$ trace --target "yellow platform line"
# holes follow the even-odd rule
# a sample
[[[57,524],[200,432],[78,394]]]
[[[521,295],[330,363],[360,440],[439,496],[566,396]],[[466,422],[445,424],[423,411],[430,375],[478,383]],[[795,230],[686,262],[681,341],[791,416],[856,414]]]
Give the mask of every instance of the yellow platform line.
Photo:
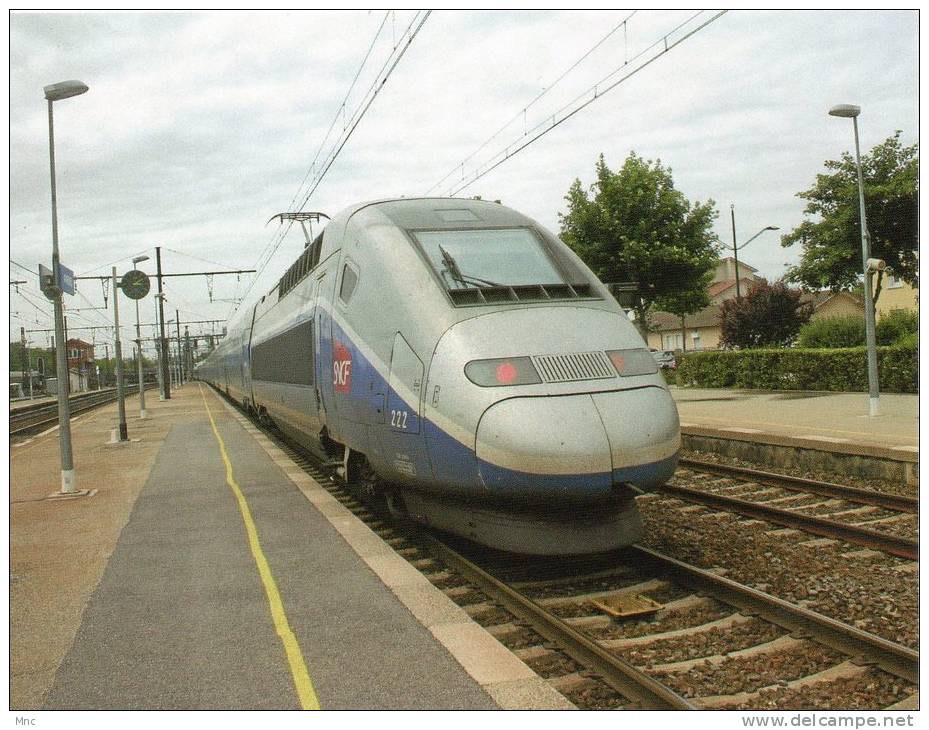
[[[198,388],[205,407],[226,468],[226,481],[236,498],[245,526],[251,551],[255,561],[266,593],[275,627],[284,647],[290,669],[302,709],[321,709],[298,642],[289,625],[280,595],[269,565],[261,547],[256,527],[246,500],[234,477],[233,469],[223,441],[199,383]]]

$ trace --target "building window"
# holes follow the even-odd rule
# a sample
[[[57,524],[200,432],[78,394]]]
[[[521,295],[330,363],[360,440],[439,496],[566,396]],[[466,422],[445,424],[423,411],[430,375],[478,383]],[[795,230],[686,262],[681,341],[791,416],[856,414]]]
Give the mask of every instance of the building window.
[[[886,276],[886,287],[889,289],[893,289],[902,288],[903,284],[902,280],[899,279],[892,275],[888,274]]]
[[[694,331],[691,333],[692,341],[692,349],[697,350],[702,349],[702,345],[701,336],[699,331]]]
[[[673,333],[669,334],[664,334],[662,339],[663,345],[663,349],[667,350],[682,349],[683,343],[683,338],[681,333]]]

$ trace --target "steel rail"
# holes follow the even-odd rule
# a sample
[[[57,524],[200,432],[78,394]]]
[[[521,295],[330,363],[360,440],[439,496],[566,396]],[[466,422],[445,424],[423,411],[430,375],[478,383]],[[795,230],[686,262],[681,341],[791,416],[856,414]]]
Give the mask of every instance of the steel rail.
[[[10,411],[11,416],[18,416],[36,412],[51,407],[56,407],[56,400],[53,398],[36,402],[11,404]],[[72,394],[70,398],[71,405],[77,404],[83,401],[101,397],[111,392],[115,392],[115,389],[107,389],[103,390],[86,392],[77,394]]]
[[[770,506],[733,497],[729,497],[679,486],[665,485],[657,492],[688,501],[726,510],[793,528],[799,528],[807,532],[825,537],[836,538],[855,544],[880,550],[896,556],[912,560],[918,560],[918,541],[908,539],[892,534],[855,526]]]
[[[919,503],[917,498],[879,492],[832,483],[779,474],[731,465],[714,463],[691,459],[681,458],[678,466],[726,477],[736,476],[749,479],[759,484],[778,487],[793,491],[804,492],[839,498],[852,502],[882,507],[889,509],[914,513],[918,512]]]
[[[693,591],[702,592],[738,609],[745,615],[756,615],[800,637],[809,637],[822,644],[853,658],[856,663],[870,664],[910,682],[918,683],[919,657],[918,651],[731,580],[669,557],[638,544],[623,549],[631,564],[649,565],[673,577]],[[454,569],[458,570],[513,614],[526,621],[542,636],[559,644],[565,653],[595,671],[613,688],[630,699],[658,709],[702,709],[603,648],[530,599],[494,577],[433,536],[419,530],[417,538]],[[303,468],[311,467],[325,483],[324,474],[310,464],[319,460],[290,444],[286,437],[282,442],[304,459]]]
[[[33,409],[27,409],[25,413],[10,413],[10,437],[18,436],[43,427],[52,426],[58,422],[57,405],[53,403],[44,407]],[[83,394],[77,398],[71,400],[73,406],[70,411],[72,416],[117,401],[117,395],[115,391],[103,393]],[[130,394],[137,392],[137,386],[130,386],[125,393]]]
[[[754,614],[789,631],[808,635],[818,642],[852,657],[860,663],[873,663],[885,671],[911,682],[918,683],[919,665],[919,653],[915,650],[734,581],[687,564],[638,545],[627,549],[635,558],[669,573],[693,590],[703,591],[750,614]]]
[[[550,641],[557,643],[563,651],[582,664],[598,673],[606,683],[624,696],[650,709],[673,710],[695,710],[700,708],[632,665],[616,656],[547,611],[538,604],[494,577],[439,540],[423,533],[420,538],[444,561],[478,585],[510,612],[529,623],[535,631]]]

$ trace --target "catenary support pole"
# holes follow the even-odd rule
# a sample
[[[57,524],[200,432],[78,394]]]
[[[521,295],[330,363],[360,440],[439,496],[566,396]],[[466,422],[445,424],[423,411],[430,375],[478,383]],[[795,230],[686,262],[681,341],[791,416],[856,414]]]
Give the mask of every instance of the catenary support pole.
[[[125,409],[124,382],[118,307],[118,284],[115,265],[112,269],[112,279],[114,310],[115,336],[115,350],[116,368],[119,432],[119,441],[128,441],[128,434]]]

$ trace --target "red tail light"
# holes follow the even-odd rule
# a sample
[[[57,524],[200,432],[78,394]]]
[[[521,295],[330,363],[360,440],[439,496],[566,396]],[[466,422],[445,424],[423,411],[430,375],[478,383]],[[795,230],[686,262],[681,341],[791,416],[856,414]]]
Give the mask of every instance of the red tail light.
[[[607,353],[617,373],[622,377],[657,373],[657,364],[649,351],[640,348],[636,349],[607,351]]]
[[[490,387],[533,384],[541,383],[541,379],[538,374],[529,357],[516,357],[470,361],[465,367],[465,374],[471,382],[483,387]]]

